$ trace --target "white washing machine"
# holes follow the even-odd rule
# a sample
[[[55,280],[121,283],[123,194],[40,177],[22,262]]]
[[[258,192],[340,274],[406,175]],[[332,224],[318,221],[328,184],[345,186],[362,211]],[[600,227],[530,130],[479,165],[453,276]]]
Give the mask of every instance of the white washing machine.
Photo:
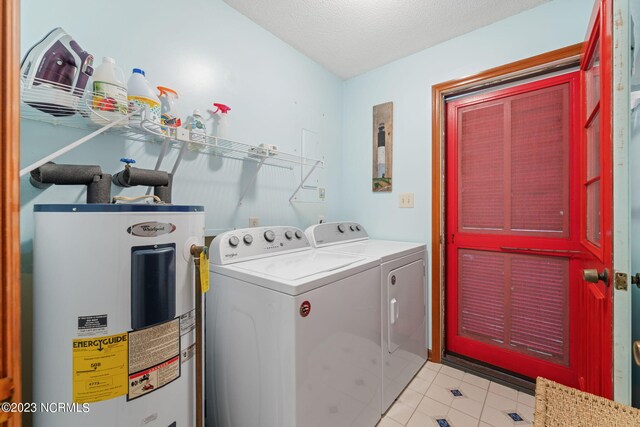
[[[216,237],[211,246],[211,290],[207,293],[206,346],[206,393],[208,426],[229,427],[328,427],[351,426],[374,427],[380,418],[381,384],[381,305],[379,287],[380,263],[364,256],[337,254],[313,250],[303,232],[293,227],[262,227],[230,231]]]
[[[383,366],[382,403],[382,413],[386,412],[391,405],[426,361],[427,350],[426,343],[427,320],[426,315],[426,248],[424,244],[369,239],[367,232],[362,225],[351,222],[342,223],[323,223],[309,227],[306,231],[307,236],[313,246],[325,252],[337,253],[346,256],[362,256],[376,259],[381,267],[380,283],[382,323],[382,333],[381,337]]]

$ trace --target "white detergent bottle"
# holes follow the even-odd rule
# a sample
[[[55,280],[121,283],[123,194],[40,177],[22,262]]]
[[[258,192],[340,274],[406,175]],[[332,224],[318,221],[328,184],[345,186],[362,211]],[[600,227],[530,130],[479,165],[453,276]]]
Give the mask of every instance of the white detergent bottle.
[[[129,112],[144,108],[143,114],[136,114],[132,116],[130,120],[131,124],[139,126],[142,119],[148,120],[154,123],[160,124],[161,110],[161,104],[159,99],[154,90],[145,77],[145,73],[142,69],[134,68],[131,76],[128,81],[127,87],[128,93],[128,102]]]
[[[93,93],[92,98],[90,119],[95,123],[103,126],[123,117],[126,116],[128,107],[127,92],[124,75],[121,69],[117,67],[114,59],[109,57],[104,57],[102,64],[95,69],[92,78],[92,89]],[[116,127],[127,126],[128,120],[124,120]]]

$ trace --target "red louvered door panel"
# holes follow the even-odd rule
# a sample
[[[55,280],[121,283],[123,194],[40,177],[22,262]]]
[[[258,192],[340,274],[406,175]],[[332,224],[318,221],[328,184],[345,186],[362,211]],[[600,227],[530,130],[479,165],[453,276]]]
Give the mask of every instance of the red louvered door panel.
[[[458,99],[447,104],[447,229],[446,284],[446,352],[472,358],[532,378],[541,375],[568,385],[577,386],[577,310],[580,261],[583,257],[580,242],[579,172],[580,168],[578,119],[579,111],[579,72],[574,72],[526,84]]]

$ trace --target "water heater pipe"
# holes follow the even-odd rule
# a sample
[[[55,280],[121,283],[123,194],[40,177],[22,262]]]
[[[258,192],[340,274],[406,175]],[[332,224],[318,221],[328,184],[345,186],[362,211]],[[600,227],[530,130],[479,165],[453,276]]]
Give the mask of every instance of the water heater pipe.
[[[203,427],[203,355],[202,314],[202,285],[200,275],[200,253],[205,252],[206,254],[207,246],[192,245],[190,249],[191,255],[193,256],[195,268],[195,318],[196,348],[196,423],[195,427]]]
[[[96,203],[111,203],[111,175],[102,173],[100,166],[94,165],[79,165],[57,164],[49,162],[31,171],[30,182],[34,187],[42,189],[50,187],[52,185],[85,185],[87,188],[87,203],[91,204]]]
[[[172,174],[164,171],[136,168],[127,164],[124,169],[113,176],[113,183],[118,186],[122,187],[143,186],[147,186],[154,187],[154,194],[160,198],[165,203],[171,203],[172,179]]]

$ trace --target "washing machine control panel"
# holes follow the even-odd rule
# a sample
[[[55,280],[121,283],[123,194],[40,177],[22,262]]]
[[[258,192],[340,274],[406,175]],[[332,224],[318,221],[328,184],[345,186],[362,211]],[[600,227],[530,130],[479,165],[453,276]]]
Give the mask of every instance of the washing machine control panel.
[[[362,225],[354,222],[333,222],[329,223],[322,223],[310,227],[305,231],[313,247],[321,247],[339,243],[343,243],[368,239],[368,234]]]
[[[210,254],[211,262],[216,265],[222,265],[254,259],[279,253],[310,249],[311,246],[304,232],[294,227],[276,226],[274,227],[256,227],[229,231],[217,236],[211,243]]]

